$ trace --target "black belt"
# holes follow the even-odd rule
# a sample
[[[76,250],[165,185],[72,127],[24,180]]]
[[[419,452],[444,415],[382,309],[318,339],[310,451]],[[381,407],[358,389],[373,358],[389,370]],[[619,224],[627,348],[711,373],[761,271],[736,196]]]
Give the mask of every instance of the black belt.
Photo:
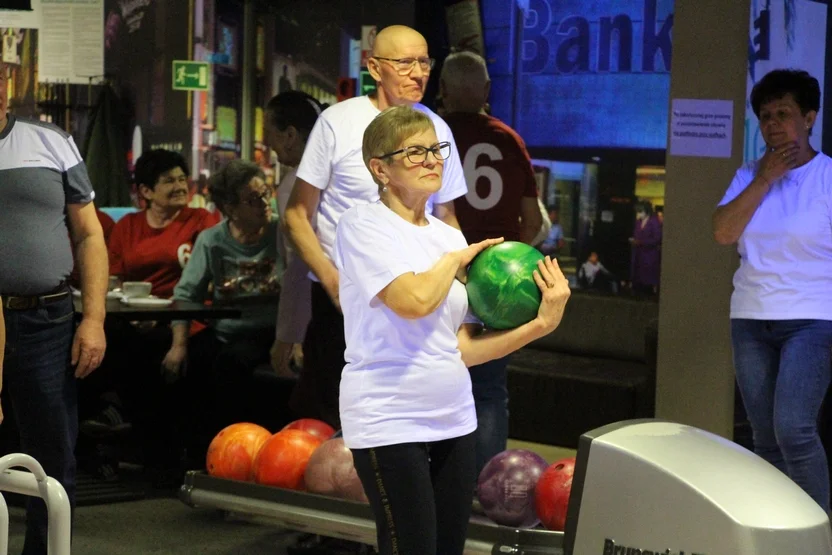
[[[9,310],[27,310],[36,308],[40,306],[57,302],[70,295],[70,291],[66,285],[63,284],[51,292],[41,295],[30,296],[8,295],[2,295],[2,307]]]

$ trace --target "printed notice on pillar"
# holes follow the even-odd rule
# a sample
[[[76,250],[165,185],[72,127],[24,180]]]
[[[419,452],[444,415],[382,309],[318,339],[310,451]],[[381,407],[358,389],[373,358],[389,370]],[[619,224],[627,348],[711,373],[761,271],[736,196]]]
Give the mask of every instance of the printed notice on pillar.
[[[732,148],[733,101],[727,100],[672,99],[671,121],[670,154],[676,156],[710,157],[717,158],[731,158]]]
[[[39,81],[44,82],[67,82],[77,84],[89,84],[91,78],[100,78],[104,74],[104,0],[41,0],[42,10],[42,20],[39,62]]]

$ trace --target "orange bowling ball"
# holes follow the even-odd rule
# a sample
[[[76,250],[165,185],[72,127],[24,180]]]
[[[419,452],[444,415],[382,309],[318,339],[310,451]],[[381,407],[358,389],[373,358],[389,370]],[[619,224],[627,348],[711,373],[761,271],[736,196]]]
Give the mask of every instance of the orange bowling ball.
[[[564,531],[576,460],[574,457],[560,460],[549,466],[541,476],[537,483],[535,491],[535,502],[537,514],[542,524],[549,530]]]
[[[284,427],[281,431],[290,430],[298,430],[305,431],[320,438],[323,441],[330,439],[336,430],[326,423],[320,420],[309,418],[304,418],[292,422]]]
[[[209,474],[216,477],[246,481],[250,480],[252,466],[261,448],[272,435],[270,431],[263,427],[252,423],[236,423],[225,428],[218,433],[209,445],[206,457],[206,467]]]
[[[297,490],[305,490],[304,474],[309,461],[313,453],[324,442],[320,438],[305,431],[291,429],[279,432],[266,441],[256,458],[253,468],[254,481],[259,484]]]

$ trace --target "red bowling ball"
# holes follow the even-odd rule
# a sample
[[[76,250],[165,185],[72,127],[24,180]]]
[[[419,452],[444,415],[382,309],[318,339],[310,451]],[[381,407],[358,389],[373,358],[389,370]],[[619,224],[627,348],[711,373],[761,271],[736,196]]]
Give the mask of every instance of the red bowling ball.
[[[567,458],[558,461],[549,466],[539,479],[535,491],[535,502],[537,514],[542,524],[549,530],[564,531],[575,466],[575,458]]]
[[[253,477],[255,482],[259,484],[297,490],[305,489],[304,478],[305,470],[312,455],[322,442],[318,437],[304,431],[296,430],[284,430],[271,437],[262,447],[253,465]]]
[[[320,420],[308,418],[304,418],[292,422],[284,427],[281,431],[288,430],[299,430],[307,432],[321,439],[321,441],[325,441],[333,436],[336,430],[326,423]]]

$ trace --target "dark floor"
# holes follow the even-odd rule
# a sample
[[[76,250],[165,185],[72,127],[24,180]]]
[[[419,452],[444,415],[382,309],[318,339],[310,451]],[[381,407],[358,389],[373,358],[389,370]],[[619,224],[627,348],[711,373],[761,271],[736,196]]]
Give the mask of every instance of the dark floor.
[[[154,554],[184,555],[201,554],[224,555],[286,555],[286,547],[296,541],[296,534],[266,525],[254,524],[230,517],[218,510],[192,509],[173,497],[167,497],[130,502],[78,507],[75,514],[72,555],[123,555]],[[24,509],[13,506],[10,511],[9,553],[16,554],[22,551],[24,530]]]

